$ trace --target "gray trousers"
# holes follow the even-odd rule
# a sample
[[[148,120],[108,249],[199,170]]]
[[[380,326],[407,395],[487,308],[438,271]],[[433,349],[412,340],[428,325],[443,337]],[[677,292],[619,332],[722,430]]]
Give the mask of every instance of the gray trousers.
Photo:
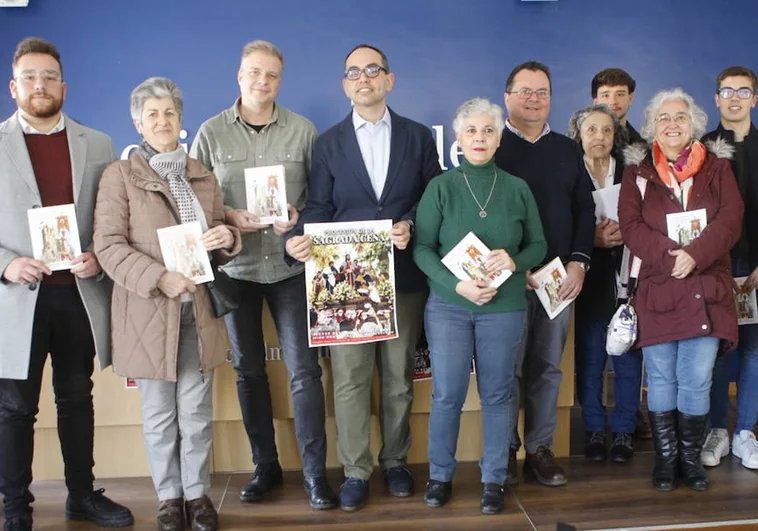
[[[525,412],[524,442],[526,453],[535,453],[540,446],[551,447],[557,423],[557,404],[562,375],[560,365],[562,354],[567,338],[573,303],[551,321],[533,290],[527,291],[527,300],[528,304],[525,327],[525,340],[521,342],[517,355],[511,405],[514,422],[514,431],[510,445],[515,451],[522,445],[517,430],[517,422],[522,388],[524,399],[523,404]]]
[[[212,438],[212,388],[213,372],[201,374],[198,347],[198,336],[191,302],[182,303],[179,342],[177,382],[141,379],[137,381],[142,397],[143,431],[151,475],[160,501],[183,497],[189,500],[200,498],[210,490],[210,465]]]
[[[344,477],[368,480],[373,468],[373,458],[370,450],[371,400],[371,386],[375,366],[378,370],[381,390],[380,422],[383,442],[379,457],[379,465],[384,469],[405,465],[411,442],[409,418],[413,397],[413,386],[414,354],[421,333],[423,316],[427,293],[397,293],[397,315],[398,339],[364,344],[330,347],[338,443],[338,457],[344,468]]]

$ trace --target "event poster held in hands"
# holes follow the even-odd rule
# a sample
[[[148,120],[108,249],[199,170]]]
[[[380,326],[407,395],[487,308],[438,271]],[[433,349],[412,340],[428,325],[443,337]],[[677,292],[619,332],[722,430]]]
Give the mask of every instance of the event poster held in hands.
[[[305,224],[304,233],[311,236],[311,256],[305,265],[309,331],[309,346],[314,347],[322,346],[367,343],[397,338],[394,265],[394,247],[390,238],[392,220]]]

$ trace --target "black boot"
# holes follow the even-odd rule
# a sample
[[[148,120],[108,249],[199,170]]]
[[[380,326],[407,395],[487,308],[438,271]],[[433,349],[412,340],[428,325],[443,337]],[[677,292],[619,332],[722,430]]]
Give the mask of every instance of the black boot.
[[[662,412],[649,412],[649,419],[652,432],[655,451],[655,459],[652,480],[652,484],[656,490],[664,492],[672,491],[676,486],[677,469],[679,458],[679,448],[677,434],[677,410]]]
[[[679,412],[678,419],[679,447],[680,451],[679,462],[679,471],[686,485],[693,490],[702,491],[707,490],[709,486],[707,474],[701,462],[701,453],[707,433],[707,423],[708,415],[689,415]]]

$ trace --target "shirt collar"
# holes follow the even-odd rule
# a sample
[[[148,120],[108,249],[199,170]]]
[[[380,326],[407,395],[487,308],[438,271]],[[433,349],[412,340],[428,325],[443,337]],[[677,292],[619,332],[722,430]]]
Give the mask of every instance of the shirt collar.
[[[614,157],[610,155],[610,161],[608,171],[605,180],[605,188],[614,184],[616,166],[616,162]],[[598,182],[593,176],[591,170],[590,166],[586,158],[583,157],[583,159],[587,172],[596,188],[594,189],[599,189]]]
[[[371,123],[364,119],[353,109],[352,118],[353,124],[356,131],[360,128],[366,124]],[[381,119],[374,125],[377,125],[382,122],[391,128],[391,119],[388,108],[385,106],[385,112]]]
[[[52,135],[61,131],[65,128],[64,116],[62,112],[58,123],[49,132],[45,133],[41,132],[36,129],[27,121],[22,117],[21,113],[18,113],[17,115],[19,123],[21,127],[24,134]]]
[[[533,141],[528,139],[517,129],[512,125],[507,118],[505,124],[510,131],[519,137],[531,143],[535,143],[545,136],[551,132],[550,126],[547,122],[544,124],[543,129],[539,136]]]

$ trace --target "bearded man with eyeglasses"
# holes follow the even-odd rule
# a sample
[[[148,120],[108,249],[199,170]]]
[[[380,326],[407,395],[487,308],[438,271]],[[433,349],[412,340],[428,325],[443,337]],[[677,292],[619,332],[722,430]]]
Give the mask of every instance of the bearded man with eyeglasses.
[[[420,335],[427,290],[426,278],[413,261],[411,240],[417,205],[429,180],[441,173],[436,147],[430,129],[397,114],[386,105],[386,96],[393,88],[395,79],[385,54],[373,46],[359,44],[345,58],[344,91],[354,107],[345,119],[321,135],[314,144],[313,165],[309,178],[309,196],[295,228],[288,236],[286,249],[293,261],[306,261],[310,255],[310,236],[303,236],[303,223],[392,219],[394,224],[390,235],[394,245],[398,338],[388,341],[331,348],[331,365],[333,374],[339,458],[344,466],[345,481],[339,491],[342,510],[355,511],[362,507],[368,497],[368,480],[373,470],[373,459],[369,445],[371,383],[375,365],[379,367],[381,390],[380,420],[383,444],[379,459],[390,494],[397,497],[409,497],[414,491],[413,478],[405,465],[411,442],[409,420],[412,397],[413,356]]]
[[[573,300],[580,294],[590,263],[595,231],[594,207],[589,180],[584,177],[582,156],[577,144],[569,138],[552,131],[547,121],[550,110],[552,86],[548,67],[536,60],[517,65],[507,78],[504,97],[508,118],[495,159],[497,166],[527,182],[536,200],[548,246],[543,265],[558,257],[565,265],[567,276],[559,291],[560,300]],[[530,471],[542,485],[559,486],[567,482],[564,471],[555,463],[552,451],[553,436],[557,425],[557,403],[562,374],[560,367],[561,357],[569,331],[571,306],[551,320],[541,305],[533,289],[537,287],[528,273],[526,331],[519,350],[512,392],[512,419],[518,419],[520,388],[524,387],[524,443],[526,451],[525,471]],[[521,444],[514,422],[508,465],[508,484],[518,484],[516,453]]]
[[[716,466],[730,451],[730,441],[727,427],[730,404],[728,393],[731,370],[736,355],[739,366],[739,375],[737,383],[737,400],[736,421],[731,450],[732,454],[739,458],[743,466],[750,469],[758,469],[758,444],[754,432],[754,427],[758,418],[758,324],[739,325],[739,344],[736,350],[717,358],[714,368],[711,391],[710,416],[711,428],[702,451],[702,463],[707,466]],[[758,206],[758,131],[751,120],[751,112],[758,101],[756,94],[756,74],[746,67],[734,66],[721,71],[717,79],[717,91],[713,98],[720,114],[720,122],[717,128],[703,137],[703,141],[723,139],[734,148],[731,164],[747,212],[754,212]],[[731,251],[733,277],[748,277],[742,288],[744,293],[749,293],[758,286],[758,218],[754,215],[744,215],[742,233],[738,242]]]

